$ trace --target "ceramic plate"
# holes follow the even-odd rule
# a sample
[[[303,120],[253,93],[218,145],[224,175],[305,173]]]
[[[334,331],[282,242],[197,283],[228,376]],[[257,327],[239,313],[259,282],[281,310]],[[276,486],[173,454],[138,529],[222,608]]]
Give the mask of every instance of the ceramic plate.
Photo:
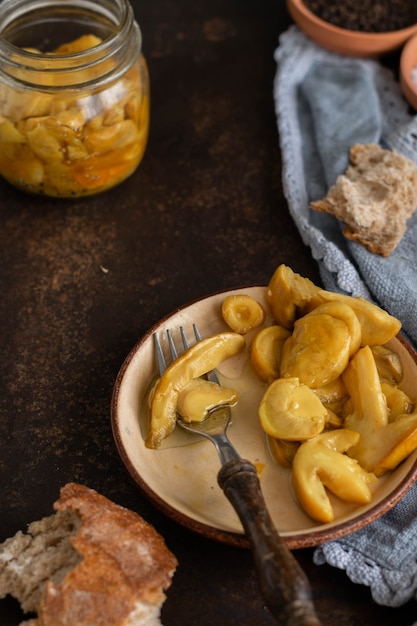
[[[189,304],[162,319],[135,345],[127,357],[119,373],[114,387],[111,410],[112,427],[117,448],[124,464],[138,486],[160,510],[187,528],[204,536],[232,545],[248,546],[239,519],[216,482],[220,463],[213,444],[177,428],[158,450],[147,449],[144,442],[148,426],[147,393],[157,375],[153,346],[152,333],[157,332],[165,343],[165,329],[178,329],[180,325],[192,332],[192,323],[196,322],[203,337],[227,330],[220,313],[221,304],[226,295],[242,292],[253,296],[266,308],[266,287],[252,287],[218,293]],[[357,507],[332,499],[338,520],[329,524],[314,523],[301,509],[293,493],[291,482],[291,472],[277,464],[269,450],[267,439],[260,427],[256,408],[265,387],[250,374],[247,359],[250,342],[256,330],[246,336],[247,348],[245,352],[224,362],[219,370],[224,383],[238,390],[241,398],[233,411],[232,423],[227,434],[241,455],[254,463],[258,469],[262,489],[269,511],[277,529],[290,549],[312,546],[341,537],[370,523],[392,507],[406,492],[417,478],[417,451],[395,470],[382,477],[373,486],[373,500],[369,505]],[[417,385],[416,355],[404,339],[393,339],[391,345],[400,355],[405,373],[402,388],[414,398]],[[268,315],[265,324],[272,323]]]

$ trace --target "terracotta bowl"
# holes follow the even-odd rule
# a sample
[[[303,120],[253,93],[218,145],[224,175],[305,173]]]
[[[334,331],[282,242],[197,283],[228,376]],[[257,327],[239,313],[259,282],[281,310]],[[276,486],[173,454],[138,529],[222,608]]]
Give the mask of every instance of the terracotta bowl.
[[[417,110],[417,83],[413,81],[412,74],[414,68],[416,68],[416,73],[415,80],[417,80],[417,35],[414,35],[407,43],[402,51],[400,63],[400,84],[403,92],[407,100],[412,107]]]
[[[399,49],[417,32],[417,23],[407,28],[390,32],[378,33],[367,33],[340,28],[322,20],[305,7],[303,0],[287,0],[287,7],[291,16],[303,32],[318,45],[333,52],[354,57],[377,57]]]

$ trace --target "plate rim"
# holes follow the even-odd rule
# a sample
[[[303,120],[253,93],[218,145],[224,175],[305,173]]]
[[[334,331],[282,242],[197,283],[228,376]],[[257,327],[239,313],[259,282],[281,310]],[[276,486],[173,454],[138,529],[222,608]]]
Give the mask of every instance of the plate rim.
[[[147,484],[135,467],[125,449],[120,435],[119,418],[117,410],[120,391],[125,374],[136,354],[140,349],[152,336],[153,332],[176,314],[196,304],[220,295],[226,293],[257,288],[267,289],[267,285],[253,284],[232,288],[227,288],[213,292],[207,295],[195,298],[180,306],[173,309],[154,323],[140,338],[127,354],[117,374],[113,387],[110,406],[110,416],[112,433],[117,451],[126,469],[136,485],[151,503],[169,518],[197,534],[214,541],[236,547],[249,548],[250,544],[244,533],[239,533],[220,529],[195,519],[183,513],[167,502]],[[300,533],[296,532],[282,534],[282,539],[289,549],[311,548],[330,541],[334,541],[365,527],[378,519],[396,505],[406,494],[417,479],[417,458],[404,477],[394,490],[383,498],[371,508],[350,519],[331,526],[327,528],[325,524],[316,530],[312,529]],[[417,352],[401,332],[396,337],[409,354],[417,368]]]

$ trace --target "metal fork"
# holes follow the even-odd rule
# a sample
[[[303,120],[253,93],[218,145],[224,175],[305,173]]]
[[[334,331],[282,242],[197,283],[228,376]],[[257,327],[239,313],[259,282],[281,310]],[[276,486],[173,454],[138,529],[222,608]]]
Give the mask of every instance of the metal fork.
[[[262,594],[268,608],[282,626],[321,626],[315,613],[310,586],[306,576],[300,566],[275,529],[264,500],[255,466],[249,461],[242,459],[226,435],[231,413],[230,406],[220,406],[211,410],[208,417],[202,422],[184,422],[178,415],[177,423],[186,430],[202,435],[213,442],[217,450],[222,466],[218,474],[218,483],[237,513],[248,538],[257,570]],[[159,371],[161,376],[168,365],[156,332],[153,337]],[[172,361],[179,357],[172,333],[168,328],[167,335]],[[189,345],[183,327],[179,327],[184,351]],[[193,327],[196,341],[200,341],[201,338],[195,323]],[[215,372],[210,372],[207,377],[215,382],[219,382]]]
[[[177,422],[183,429],[193,433],[198,433],[212,441],[216,448],[222,465],[232,460],[239,460],[240,456],[231,443],[227,436],[226,432],[231,419],[231,410],[229,405],[223,405],[212,409],[209,413],[210,419],[206,419],[198,422],[187,422],[182,419],[181,415],[177,413]],[[156,355],[157,355],[158,367],[161,375],[167,366],[164,355],[156,335],[154,335]],[[178,359],[178,352],[170,329],[166,330],[172,360]],[[186,336],[183,327],[179,327],[184,351],[190,347]],[[220,382],[214,370],[207,373],[207,379],[220,385]],[[196,341],[200,341],[201,337],[196,325],[194,323],[193,328]]]

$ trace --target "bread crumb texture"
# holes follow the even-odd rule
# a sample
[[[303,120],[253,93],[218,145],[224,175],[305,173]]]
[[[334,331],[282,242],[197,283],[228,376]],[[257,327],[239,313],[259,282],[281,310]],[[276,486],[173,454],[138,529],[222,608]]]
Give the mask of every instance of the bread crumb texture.
[[[112,502],[95,491],[79,484],[69,483],[62,488],[59,499],[54,505],[56,514],[30,524],[27,534],[20,532],[0,544],[0,599],[10,594],[19,601],[24,612],[37,613],[39,617],[24,622],[24,626],[160,626],[160,610],[178,562],[155,529],[137,514]]]
[[[339,176],[325,198],[311,203],[311,208],[334,216],[344,223],[343,234],[348,238],[366,247],[369,251],[386,257],[390,255],[402,238],[407,228],[407,221],[417,209],[417,171],[415,162],[394,151],[385,149],[376,144],[356,144],[350,149],[350,164],[345,173]]]

